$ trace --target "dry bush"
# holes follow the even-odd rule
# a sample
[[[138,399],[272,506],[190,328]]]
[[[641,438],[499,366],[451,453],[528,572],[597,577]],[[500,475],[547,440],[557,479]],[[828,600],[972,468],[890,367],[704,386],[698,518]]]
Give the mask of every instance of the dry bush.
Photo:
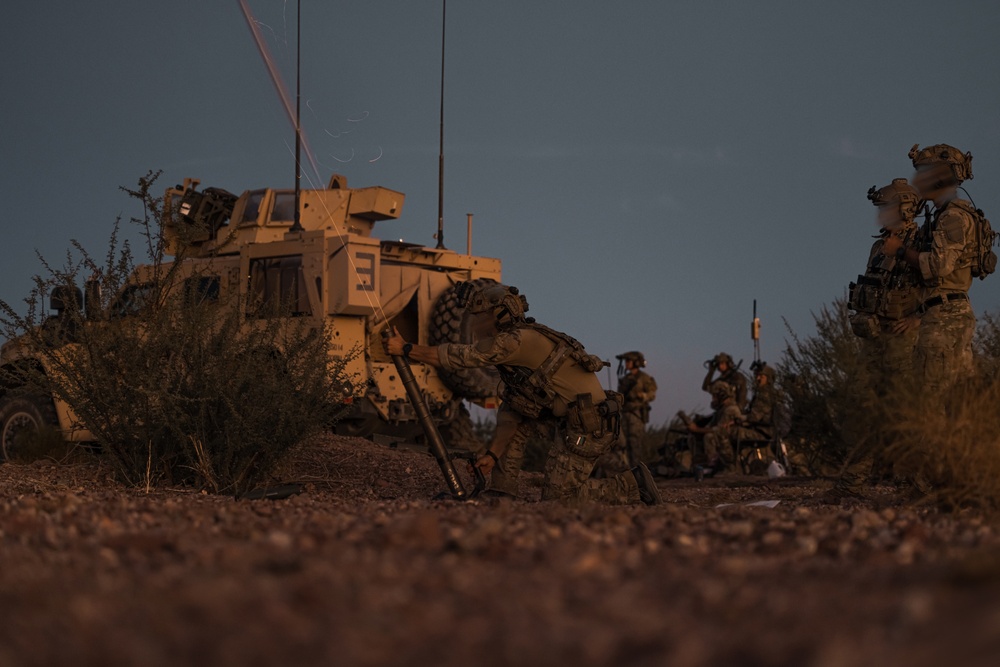
[[[815,315],[816,335],[803,339],[790,332],[792,338],[778,367],[779,385],[787,398],[790,418],[788,441],[805,457],[812,472],[825,475],[862,474],[890,471],[894,480],[911,486],[928,500],[947,506],[1000,507],[1000,412],[997,407],[1000,396],[1000,321],[989,313],[981,317],[974,344],[977,363],[977,377],[967,378],[945,395],[927,396],[910,377],[891,378],[877,377],[878,370],[867,367],[860,340],[852,333],[845,302],[839,299]]]
[[[173,262],[164,260],[163,223],[171,213],[149,192],[158,175],[149,173],[129,195],[142,203],[145,216],[131,220],[140,227],[148,261],[141,282],[137,282],[130,244],[118,242],[119,222],[115,224],[105,262],[99,263],[74,241],[78,257],[68,252],[65,266],[56,268],[43,261],[46,275],[36,276],[25,314],[0,301],[4,333],[34,351],[45,363],[18,365],[4,380],[5,386],[65,400],[111,462],[121,479],[133,485],[190,484],[218,492],[241,493],[265,481],[292,446],[332,425],[353,388],[343,372],[347,360],[330,355],[329,332],[323,324],[287,317],[249,318],[247,305],[236,296],[226,299],[192,288],[202,276],[181,270],[185,245],[183,238]],[[87,273],[94,277],[85,305],[74,297],[59,318],[47,317],[43,305],[56,287],[68,288],[71,294]]]
[[[973,379],[956,387],[945,396],[925,396],[912,402],[901,410],[893,426],[894,439],[886,454],[894,461],[897,471],[914,484],[927,500],[948,507],[973,507],[992,510],[1000,509],[1000,412],[996,409],[1000,398],[1000,381]]]
[[[862,358],[860,341],[852,332],[845,300],[841,299],[814,315],[816,334],[802,339],[788,328],[791,339],[776,369],[778,387],[786,403],[788,442],[804,460],[812,474],[838,475],[853,465],[872,456],[877,442],[874,428],[884,416],[884,406],[876,398],[870,371]]]

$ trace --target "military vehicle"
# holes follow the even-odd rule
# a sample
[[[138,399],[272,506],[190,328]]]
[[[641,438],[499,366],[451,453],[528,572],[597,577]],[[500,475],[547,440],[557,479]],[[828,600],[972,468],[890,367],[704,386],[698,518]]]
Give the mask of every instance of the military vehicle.
[[[166,217],[163,231],[167,256],[176,257],[182,237],[185,244],[183,275],[198,281],[198,293],[220,301],[235,294],[251,300],[292,303],[291,316],[318,324],[329,321],[334,353],[351,358],[348,368],[357,389],[337,432],[366,437],[378,431],[418,434],[418,422],[392,360],[382,351],[381,333],[387,326],[396,328],[406,339],[423,344],[469,341],[464,312],[458,307],[454,287],[460,281],[500,281],[502,263],[497,259],[372,237],[375,222],[399,218],[405,195],[383,187],[348,188],[345,176],[333,175],[326,189],[303,189],[298,192],[299,216],[295,217],[296,191],[289,189],[255,189],[238,196],[216,187],[198,191],[199,180],[189,179],[165,192]],[[466,437],[471,427],[462,400],[492,406],[497,382],[493,369],[448,373],[417,364],[413,371],[435,419],[445,427],[464,426]],[[0,444],[4,453],[22,430],[53,426],[69,441],[89,441],[92,435],[79,426],[69,406],[51,397],[25,395],[0,386]],[[23,363],[44,363],[29,347],[14,339],[0,348],[0,365],[7,368]],[[139,267],[120,298],[126,301],[141,293],[147,267]],[[58,292],[52,295],[52,307],[58,310],[66,298],[83,298]]]

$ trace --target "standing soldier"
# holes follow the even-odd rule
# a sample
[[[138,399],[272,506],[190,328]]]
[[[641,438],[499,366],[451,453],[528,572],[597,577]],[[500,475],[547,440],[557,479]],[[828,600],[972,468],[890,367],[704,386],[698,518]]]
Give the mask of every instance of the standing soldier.
[[[542,500],[593,501],[614,504],[662,502],[650,471],[642,464],[608,479],[589,479],[596,460],[616,441],[620,426],[621,396],[604,390],[595,372],[607,364],[588,352],[574,338],[534,322],[533,318],[524,317],[529,304],[516,288],[498,284],[477,289],[467,282],[460,291],[468,313],[474,316],[473,328],[478,340],[473,344],[448,344],[425,346],[405,342],[397,333],[383,341],[387,354],[407,356],[415,361],[449,369],[496,366],[503,384],[494,439],[474,464],[487,476],[497,467],[515,478],[510,486],[516,490],[516,469],[506,452],[523,448],[527,438],[537,432],[538,427],[556,426],[559,436],[553,441],[544,468]]]
[[[923,199],[933,202],[935,209],[920,250],[906,247],[900,237],[890,235],[883,244],[883,254],[896,256],[920,272],[924,285],[918,310],[921,316],[914,361],[916,374],[923,389],[934,395],[947,390],[961,377],[971,377],[973,369],[972,344],[976,321],[968,296],[973,274],[973,263],[978,253],[976,210],[970,202],[958,198],[957,189],[963,181],[972,178],[971,164],[972,156],[944,143],[918,150],[915,144],[908,154],[916,171],[912,181]]]
[[[882,188],[871,186],[867,197],[877,209],[878,236],[871,248],[865,274],[849,285],[848,308],[853,312],[850,319],[853,332],[860,338],[861,361],[870,374],[870,388],[882,408],[892,410],[895,403],[880,400],[891,396],[893,388],[910,387],[919,323],[918,308],[923,287],[919,271],[909,265],[894,251],[886,251],[885,246],[889,237],[898,240],[901,248],[919,251],[922,236],[915,219],[924,205],[920,192],[903,178],[897,178]],[[845,495],[858,495],[871,474],[881,477],[891,475],[892,463],[882,455],[889,443],[883,434],[867,425],[848,423],[843,429],[849,445],[846,458],[833,492]]]
[[[898,178],[878,190],[874,185],[868,192],[868,199],[878,208],[879,236],[872,246],[865,274],[849,287],[848,308],[854,312],[851,316],[852,331],[860,337],[865,366],[874,373],[873,387],[879,396],[885,396],[890,382],[906,377],[913,371],[913,357],[917,340],[919,320],[917,310],[920,304],[920,273],[891,252],[884,252],[884,245],[890,236],[899,239],[904,249],[919,249],[919,231],[915,219],[922,206],[920,193],[903,178]]]
[[[619,362],[617,391],[624,397],[622,420],[622,438],[601,458],[595,470],[595,476],[607,476],[636,467],[642,462],[642,447],[649,418],[650,404],[655,398],[657,385],[653,378],[641,369],[645,367],[644,355],[637,351],[630,351],[616,356]]]
[[[623,427],[629,467],[635,467],[642,462],[642,446],[650,412],[650,403],[655,400],[657,385],[654,378],[641,369],[645,367],[644,355],[637,351],[631,351],[615,357],[619,360],[619,369],[624,363],[624,372],[619,371],[618,392],[624,396]]]
[[[705,362],[708,372],[703,381],[702,390],[711,393],[711,386],[717,381],[725,382],[734,388],[734,400],[739,410],[745,410],[747,403],[747,382],[745,376],[734,366],[732,357],[728,353],[721,352],[712,359]],[[717,370],[720,375],[716,378],[712,378]]]

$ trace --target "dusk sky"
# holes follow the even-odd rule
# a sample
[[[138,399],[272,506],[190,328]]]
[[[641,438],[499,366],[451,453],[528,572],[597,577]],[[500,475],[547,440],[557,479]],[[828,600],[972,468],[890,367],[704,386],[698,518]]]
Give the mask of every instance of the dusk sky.
[[[700,391],[704,360],[723,350],[748,367],[754,355],[749,321],[757,299],[764,360],[778,361],[791,329],[809,336],[815,312],[844,293],[863,268],[877,225],[867,189],[913,173],[907,154],[912,144],[948,143],[973,154],[974,179],[964,185],[975,202],[1000,228],[1000,4],[986,0],[884,2],[592,0],[452,0],[447,7],[445,107],[445,240],[449,248],[465,251],[466,213],[474,213],[473,253],[502,259],[505,282],[519,286],[537,320],[579,338],[590,351],[610,359],[627,350],[642,350],[660,387],[651,421],[663,424],[678,410],[707,410],[708,396]],[[191,177],[235,193],[257,187],[293,187],[294,136],[236,0],[99,0],[87,3],[9,2],[6,37],[0,42],[3,200],[7,203],[0,246],[0,300],[20,304],[41,269],[36,252],[59,265],[74,238],[101,257],[116,216],[138,213],[118,186],[131,186],[149,170],[163,170],[162,189]],[[302,122],[324,186],[332,172],[345,174],[351,187],[381,185],[407,194],[400,221],[377,223],[375,235],[431,245],[436,231],[442,4],[440,0],[302,1]],[[295,1],[247,0],[288,85],[295,84]],[[977,313],[1000,311],[1000,276],[974,283],[970,297]]]

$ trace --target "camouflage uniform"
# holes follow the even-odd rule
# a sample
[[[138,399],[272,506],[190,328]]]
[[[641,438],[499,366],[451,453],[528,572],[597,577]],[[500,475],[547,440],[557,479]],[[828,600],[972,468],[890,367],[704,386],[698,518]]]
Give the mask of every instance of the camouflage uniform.
[[[712,392],[715,399],[716,408],[707,427],[709,431],[704,434],[704,445],[708,466],[719,470],[734,468],[735,456],[733,444],[734,435],[742,419],[742,412],[736,403],[731,389],[723,389],[718,385],[732,386],[722,381],[716,381],[712,386]]]
[[[935,212],[925,250],[919,253],[920,273],[927,287],[922,291],[921,320],[916,344],[915,367],[925,389],[933,393],[945,390],[960,379],[970,377],[973,371],[972,339],[975,331],[976,319],[967,295],[972,282],[971,257],[975,222],[972,216],[964,207],[972,205],[963,200],[951,200]]]
[[[711,392],[711,387],[716,382],[723,382],[732,386],[734,391],[734,399],[737,406],[740,410],[745,410],[748,392],[746,377],[733,365],[731,357],[725,353],[721,353],[712,360],[714,363],[710,365],[709,370],[703,381],[702,389],[707,392]],[[728,366],[727,370],[721,373],[718,377],[713,380],[713,376],[716,369],[717,362],[721,359],[726,359]]]
[[[622,418],[622,436],[598,462],[595,473],[602,474],[612,474],[630,469],[642,462],[642,447],[646,433],[646,425],[649,420],[650,403],[654,400],[657,388],[655,380],[638,366],[645,361],[639,353],[631,352],[621,357],[631,360],[635,366],[620,377],[617,390],[624,398]]]
[[[913,361],[918,335],[918,327],[911,327],[899,333],[893,332],[893,327],[902,319],[916,314],[920,301],[919,276],[909,268],[899,272],[896,257],[889,258],[882,254],[884,239],[880,238],[872,246],[865,276],[859,276],[859,283],[866,277],[888,272],[898,273],[873,313],[859,312],[852,316],[852,325],[855,333],[861,337],[861,354],[866,366],[874,374],[874,385],[878,395],[885,395],[889,383],[895,378],[906,377],[913,372]],[[911,222],[912,230],[907,237],[906,248],[917,248],[920,240]],[[859,287],[852,285],[852,297]],[[850,302],[849,307],[856,309],[858,304]]]
[[[748,412],[742,416],[736,433],[738,441],[755,440],[771,440],[774,436],[774,413],[776,398],[774,387],[769,383],[756,387]]]
[[[568,340],[580,346],[569,337],[537,324],[523,323],[510,330],[499,332],[472,345],[448,344],[438,346],[439,363],[446,369],[470,368],[496,366],[505,385],[501,393],[504,400],[498,412],[496,433],[493,441],[504,453],[494,475],[494,488],[516,494],[518,476],[525,442],[539,428],[557,427],[559,435],[552,444],[544,469],[542,500],[578,500],[622,504],[639,502],[640,494],[635,476],[628,471],[606,479],[589,479],[595,462],[615,442],[620,397],[603,389],[595,373],[584,369],[575,357],[568,356],[559,364],[542,392],[519,391],[513,383],[538,371]],[[599,409],[610,414],[595,421]]]

